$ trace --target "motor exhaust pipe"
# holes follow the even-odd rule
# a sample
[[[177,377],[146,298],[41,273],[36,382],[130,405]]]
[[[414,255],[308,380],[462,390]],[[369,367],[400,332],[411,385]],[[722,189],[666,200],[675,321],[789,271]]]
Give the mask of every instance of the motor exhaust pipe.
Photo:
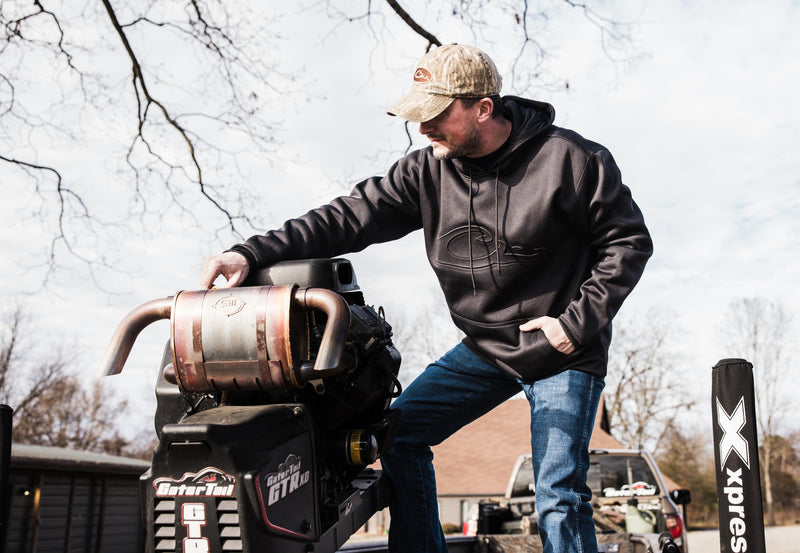
[[[119,324],[106,350],[103,358],[95,376],[99,377],[119,374],[122,370],[137,337],[144,328],[157,321],[170,318],[174,296],[148,302],[131,311]]]

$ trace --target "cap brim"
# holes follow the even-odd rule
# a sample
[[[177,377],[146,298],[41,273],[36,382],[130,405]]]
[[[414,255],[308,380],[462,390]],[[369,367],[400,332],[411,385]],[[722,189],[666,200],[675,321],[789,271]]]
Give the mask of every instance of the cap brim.
[[[433,94],[413,90],[388,109],[387,114],[397,116],[412,122],[420,123],[428,121],[434,118],[443,112],[451,105],[455,98],[448,96]]]

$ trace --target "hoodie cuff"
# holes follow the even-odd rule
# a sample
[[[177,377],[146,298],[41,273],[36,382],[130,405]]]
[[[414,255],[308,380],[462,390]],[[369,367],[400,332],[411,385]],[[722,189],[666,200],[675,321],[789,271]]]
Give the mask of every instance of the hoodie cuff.
[[[574,347],[578,349],[583,345],[576,334],[574,330],[571,326],[566,323],[566,317],[563,315],[557,318],[557,319],[562,329]]]
[[[224,252],[234,252],[239,254],[243,256],[247,261],[249,268],[251,272],[258,268],[257,260],[252,252],[242,244],[236,244]]]

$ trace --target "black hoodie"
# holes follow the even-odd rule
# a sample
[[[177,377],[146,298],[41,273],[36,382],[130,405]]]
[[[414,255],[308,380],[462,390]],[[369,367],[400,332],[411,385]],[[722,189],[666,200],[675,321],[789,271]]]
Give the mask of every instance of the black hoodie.
[[[285,224],[281,229],[253,237],[230,249],[245,255],[252,268],[267,266],[281,260],[335,256],[363,249],[370,244],[390,241],[422,227],[428,258],[440,282],[454,322],[466,335],[465,344],[482,358],[529,382],[572,368],[605,377],[613,316],[639,279],[653,247],[642,217],[609,151],[572,131],[553,126],[554,111],[551,105],[515,97],[505,97],[506,116],[512,121],[512,134],[499,151],[483,159],[436,160],[430,147],[413,152],[396,162],[383,178],[374,177],[358,183],[352,192]],[[566,356],[551,346],[541,331],[520,332],[519,324],[543,315],[556,317],[577,350]]]

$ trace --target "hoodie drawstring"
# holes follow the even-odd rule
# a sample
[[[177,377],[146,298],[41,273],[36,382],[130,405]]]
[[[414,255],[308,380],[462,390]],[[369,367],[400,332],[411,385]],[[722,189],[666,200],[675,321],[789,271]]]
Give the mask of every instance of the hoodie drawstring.
[[[501,268],[499,250],[499,240],[498,238],[499,230],[499,167],[498,165],[495,178],[495,229],[494,238],[497,264],[498,276],[501,276]]]
[[[473,292],[474,297],[476,294],[476,284],[473,257],[473,251],[471,235],[472,221],[473,202],[472,171],[470,166],[468,177],[469,194],[468,213],[468,247],[469,257],[470,273]]]
[[[472,170],[470,166],[468,176],[469,197],[468,210],[468,245],[469,259],[471,282],[473,290],[473,296],[476,296],[476,283],[474,265],[473,245],[471,236],[473,207],[473,191]],[[501,275],[501,265],[499,249],[499,174],[500,170],[498,166],[495,176],[494,189],[495,187],[495,207],[494,242],[498,275]]]

